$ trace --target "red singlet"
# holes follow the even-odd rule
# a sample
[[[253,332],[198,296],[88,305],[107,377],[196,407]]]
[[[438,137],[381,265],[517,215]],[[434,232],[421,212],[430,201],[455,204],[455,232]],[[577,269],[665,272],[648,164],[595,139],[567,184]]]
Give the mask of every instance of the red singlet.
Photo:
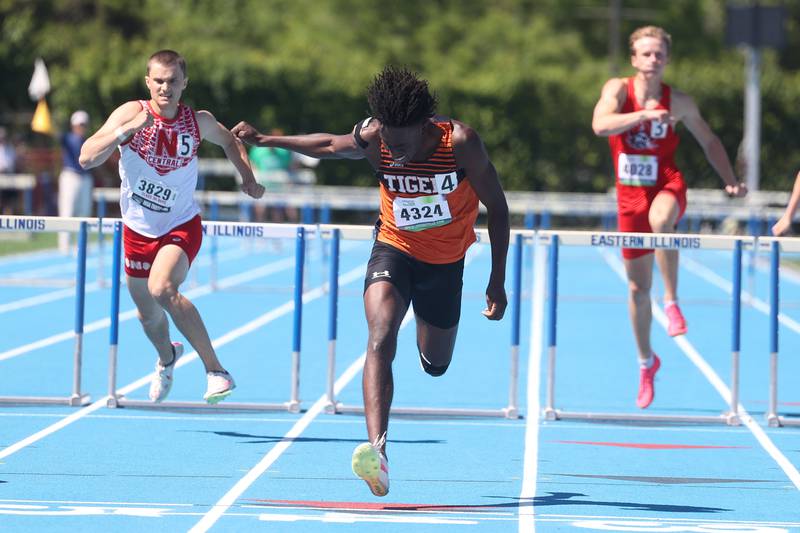
[[[648,217],[653,199],[661,192],[667,192],[675,196],[680,209],[679,220],[686,208],[686,185],[680,172],[675,165],[673,157],[679,142],[679,137],[671,125],[666,125],[658,121],[648,121],[620,134],[609,136],[609,142],[615,170],[618,211],[618,227],[621,232],[652,232]],[[638,103],[635,96],[633,78],[628,78],[627,89],[627,98],[620,112],[627,113],[643,109]],[[670,87],[662,83],[661,98],[656,109],[670,109],[671,97]],[[623,249],[623,258],[633,259],[653,252],[646,249]]]

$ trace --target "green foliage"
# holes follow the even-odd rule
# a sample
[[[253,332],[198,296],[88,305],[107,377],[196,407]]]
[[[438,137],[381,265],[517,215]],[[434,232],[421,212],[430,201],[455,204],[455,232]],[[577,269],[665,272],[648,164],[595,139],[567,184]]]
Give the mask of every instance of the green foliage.
[[[26,92],[35,57],[46,59],[54,89],[48,98],[57,124],[63,129],[70,112],[79,107],[89,110],[95,129],[123,101],[147,97],[143,82],[146,57],[160,48],[174,48],[187,57],[190,82],[184,99],[194,107],[211,110],[228,128],[245,119],[266,130],[278,127],[289,133],[324,131],[344,133],[368,113],[363,89],[385,64],[404,64],[416,69],[428,79],[440,98],[440,112],[468,123],[480,133],[507,189],[603,191],[612,185],[607,141],[592,134],[592,109],[609,74],[608,0],[384,0],[139,0],[0,0],[0,69],[0,121],[34,110]],[[723,46],[725,0],[625,0],[619,40],[621,75],[630,74],[626,37],[637,25],[661,24],[674,36],[673,59],[665,81],[692,95],[731,157],[735,157],[743,131],[743,54]],[[785,189],[800,163],[796,142],[800,135],[800,80],[796,71],[800,39],[795,31],[786,50],[765,55],[763,74],[763,187]],[[713,187],[721,184],[692,136],[684,129],[679,162],[692,186]],[[373,178],[364,162],[326,161],[318,169],[320,181],[329,184],[370,184]],[[800,8],[792,4],[787,28],[797,28]],[[206,147],[206,154],[220,155],[215,147]]]

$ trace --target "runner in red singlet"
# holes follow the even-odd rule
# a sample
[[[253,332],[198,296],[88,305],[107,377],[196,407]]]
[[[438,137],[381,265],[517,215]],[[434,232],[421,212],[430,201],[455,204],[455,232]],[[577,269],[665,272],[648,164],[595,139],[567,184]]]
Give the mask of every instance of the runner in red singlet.
[[[509,221],[507,204],[495,170],[477,133],[461,122],[435,115],[436,98],[429,92],[427,82],[406,69],[388,67],[374,79],[367,92],[372,117],[357,123],[350,135],[319,134],[281,137],[263,135],[243,121],[232,132],[249,144],[285,148],[317,158],[368,159],[380,184],[381,204],[377,238],[373,246],[365,280],[364,299],[369,335],[363,378],[363,393],[369,441],[355,448],[352,459],[353,470],[377,496],[385,496],[389,489],[386,435],[393,392],[392,366],[400,324],[411,303],[416,316],[418,354],[423,371],[433,376],[443,376],[451,361],[460,314],[463,265],[467,249],[475,240],[473,226],[478,215],[478,201],[486,205],[493,266],[486,291],[487,308],[482,313],[490,320],[502,319],[507,303],[504,287],[506,257],[509,238]]]
[[[672,37],[662,29],[651,25],[633,31],[629,40],[631,61],[637,73],[629,78],[613,78],[606,82],[594,110],[592,126],[596,135],[608,137],[615,168],[619,230],[627,232],[673,232],[686,207],[686,184],[672,157],[680,141],[674,127],[682,121],[704,150],[707,159],[724,181],[726,191],[733,196],[745,196],[746,186],[737,180],[724,147],[703,118],[691,97],[662,83],[663,72],[669,58]],[[654,376],[662,364],[651,348],[650,333],[652,319],[650,293],[652,281],[653,250],[622,249],[629,285],[629,308],[640,361],[640,381],[637,404],[641,408],[648,408],[654,397]],[[686,323],[677,302],[678,250],[656,250],[655,258],[661,272],[665,289],[664,309],[669,319],[668,333],[672,336],[686,334]]]
[[[138,315],[147,336],[159,353],[149,392],[149,398],[157,403],[165,399],[171,388],[175,363],[183,352],[183,344],[170,341],[168,313],[176,326],[197,352],[205,366],[207,377],[206,402],[216,403],[229,395],[235,386],[233,378],[220,364],[197,308],[178,291],[201,244],[202,234],[199,206],[194,199],[198,172],[197,149],[203,138],[222,147],[242,178],[242,190],[256,199],[263,194],[263,188],[255,180],[243,145],[207,111],[195,111],[179,101],[187,83],[185,59],[176,52],[162,49],[148,59],[145,81],[150,93],[150,101],[129,101],[118,107],[102,127],[83,144],[79,162],[85,169],[100,165],[116,150],[120,151],[119,171],[121,180],[120,204],[123,223],[125,267],[128,289],[137,307]]]

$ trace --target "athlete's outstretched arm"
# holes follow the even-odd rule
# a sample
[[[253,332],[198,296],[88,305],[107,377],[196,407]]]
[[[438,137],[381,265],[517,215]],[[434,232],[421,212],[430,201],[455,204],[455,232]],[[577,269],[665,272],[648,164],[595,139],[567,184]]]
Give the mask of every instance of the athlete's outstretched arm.
[[[262,134],[251,125],[246,122],[240,122],[231,130],[234,136],[248,144],[259,146],[282,148],[286,149],[319,159],[361,159],[365,157],[363,150],[358,146],[352,133],[344,135],[338,135],[327,133],[320,133],[290,136],[274,136]]]
[[[746,185],[737,179],[725,149],[720,140],[700,114],[698,107],[688,95],[674,91],[673,96],[673,106],[678,119],[683,121],[686,126],[701,146],[707,159],[725,183],[725,188],[729,195],[741,197],[746,195],[747,191]]]
[[[242,191],[254,198],[261,198],[264,192],[264,187],[255,180],[247,153],[242,143],[232,135],[230,131],[221,125],[210,112],[202,110],[195,113],[202,138],[222,147],[228,159],[233,163],[242,179]]]
[[[153,124],[153,118],[147,110],[142,108],[141,104],[136,101],[130,101],[118,107],[109,117],[102,127],[84,142],[81,148],[79,162],[84,169],[89,169],[98,166],[107,160],[120,143],[138,131]]]
[[[780,219],[771,228],[773,235],[778,236],[784,235],[790,233],[792,220],[799,204],[800,204],[800,173],[799,171],[796,177],[791,196],[784,213]]]
[[[481,139],[475,131],[460,123],[456,123],[453,142],[458,165],[464,169],[468,180],[487,210],[487,219],[492,258],[492,268],[486,294],[487,308],[482,312],[489,320],[501,320],[508,304],[504,284],[510,230],[509,215],[506,199],[498,178],[496,170],[489,158]]]
[[[663,109],[641,110],[625,113],[620,112],[627,96],[627,87],[625,79],[619,78],[612,78],[606,82],[602,90],[601,95],[594,109],[592,124],[593,131],[596,135],[606,137],[624,132],[648,120],[656,120],[664,122],[671,122],[669,111]]]

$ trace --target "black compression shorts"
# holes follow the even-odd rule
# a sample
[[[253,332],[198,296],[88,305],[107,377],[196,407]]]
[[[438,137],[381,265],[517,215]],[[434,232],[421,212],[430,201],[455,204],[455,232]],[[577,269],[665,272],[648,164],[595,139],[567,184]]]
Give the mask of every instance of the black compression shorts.
[[[407,304],[413,303],[414,312],[431,325],[443,329],[448,329],[457,325],[460,317],[463,277],[464,259],[449,264],[435,264],[425,263],[385,243],[376,241],[373,247],[365,278],[364,291],[373,283],[384,281],[391,283],[397,288]]]

